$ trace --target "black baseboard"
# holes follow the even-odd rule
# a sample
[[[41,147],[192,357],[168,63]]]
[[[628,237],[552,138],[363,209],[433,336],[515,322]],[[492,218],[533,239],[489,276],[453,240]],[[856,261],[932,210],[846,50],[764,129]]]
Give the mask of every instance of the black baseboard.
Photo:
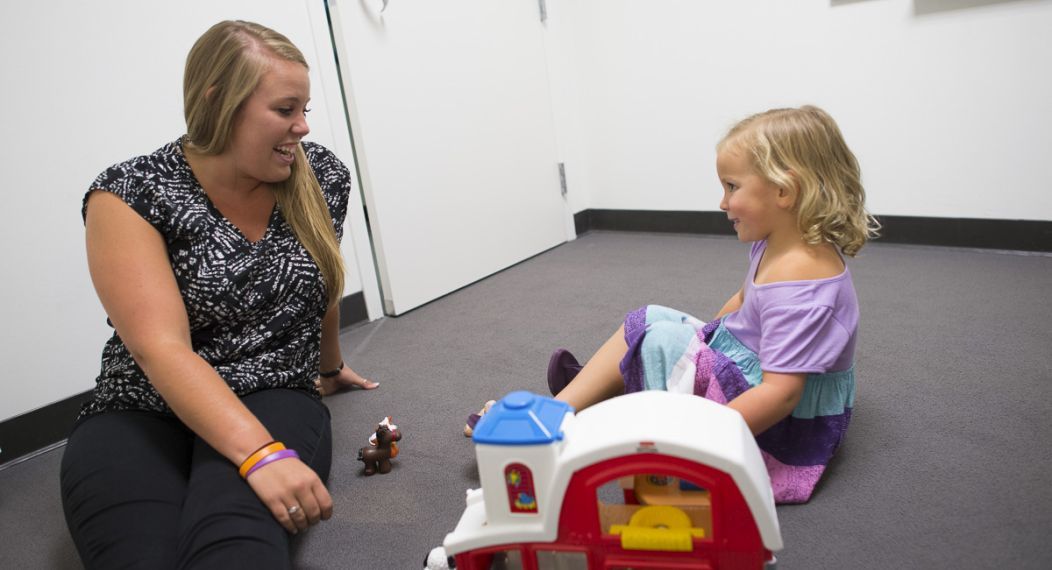
[[[882,226],[878,242],[956,247],[1046,252],[1052,252],[1052,222],[1046,221],[895,216],[877,216]],[[733,235],[733,230],[723,212],[613,210],[584,210],[573,216],[578,235],[594,230],[726,235]]]
[[[88,400],[90,392],[85,392],[13,418],[0,422],[0,467],[11,462],[62,441],[67,438],[83,403]]]
[[[339,325],[341,329],[363,322],[368,320],[368,314],[363,292],[358,292],[343,297],[340,303],[340,320]]]
[[[725,214],[721,212],[683,211],[612,210],[611,210],[585,210],[574,215],[575,225],[578,235],[593,230],[668,233],[734,235],[733,229]]]
[[[896,243],[1039,252],[1052,252],[1052,222],[1046,221],[992,219],[911,217],[903,216],[877,216],[882,225],[880,242]]]
[[[91,396],[88,391],[13,418],[0,422],[0,468],[66,439],[83,403]],[[340,304],[340,328],[344,328],[369,320],[363,293],[359,292],[344,297]]]

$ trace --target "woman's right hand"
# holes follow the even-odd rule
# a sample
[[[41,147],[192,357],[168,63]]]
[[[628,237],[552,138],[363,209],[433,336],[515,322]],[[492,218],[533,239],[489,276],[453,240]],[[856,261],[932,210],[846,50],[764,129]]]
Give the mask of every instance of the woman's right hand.
[[[294,534],[332,516],[332,499],[324,484],[314,471],[299,459],[290,458],[276,461],[261,467],[248,476],[247,482],[274,517],[289,533]],[[292,514],[288,513],[293,507],[297,507]]]

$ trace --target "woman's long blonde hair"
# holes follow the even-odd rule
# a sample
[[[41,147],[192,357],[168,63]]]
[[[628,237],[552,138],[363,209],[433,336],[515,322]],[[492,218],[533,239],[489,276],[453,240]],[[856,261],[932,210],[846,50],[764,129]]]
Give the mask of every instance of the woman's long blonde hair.
[[[254,92],[266,71],[269,59],[276,57],[308,66],[302,52],[283,35],[262,25],[243,21],[223,21],[213,26],[196,41],[187,58],[184,79],[184,112],[189,143],[196,152],[211,155],[222,153],[227,147],[236,115],[244,101]],[[339,301],[342,295],[344,276],[344,266],[329,210],[320,186],[306,158],[302,145],[297,145],[290,177],[275,187],[276,199],[281,212],[293,233],[315,261],[323,277],[329,307]]]
[[[865,209],[865,192],[862,186],[858,161],[847,145],[837,124],[825,111],[813,106],[804,106],[797,109],[774,109],[748,117],[734,126],[717,146],[717,151],[732,150],[746,153],[757,172],[777,186],[798,188],[798,195],[795,206],[799,228],[807,242],[813,245],[823,242],[834,243],[845,255],[854,256],[868,240],[877,236],[880,225]]]

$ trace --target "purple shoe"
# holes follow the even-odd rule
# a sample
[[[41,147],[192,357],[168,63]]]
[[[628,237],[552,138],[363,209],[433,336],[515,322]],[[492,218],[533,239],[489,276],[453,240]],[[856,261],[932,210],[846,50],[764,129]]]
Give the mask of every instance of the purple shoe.
[[[565,349],[555,349],[550,358],[547,374],[547,380],[550,392],[554,396],[563,390],[576,376],[581,371],[582,367],[577,360],[570,352]]]
[[[470,414],[467,419],[464,429],[464,433],[465,437],[472,437],[474,429],[479,421],[480,421],[482,416],[485,415],[496,402],[494,400],[490,400],[476,413]]]

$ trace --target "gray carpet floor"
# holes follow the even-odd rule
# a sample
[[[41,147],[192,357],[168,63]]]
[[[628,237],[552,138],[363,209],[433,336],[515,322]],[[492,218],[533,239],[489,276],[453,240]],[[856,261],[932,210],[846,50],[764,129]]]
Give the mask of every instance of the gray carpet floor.
[[[837,568],[1052,568],[1052,444],[1052,333],[1052,255],[880,244],[870,244],[850,263],[863,310],[857,356],[858,390],[854,417],[845,442],[809,504],[778,508],[785,548],[779,555],[781,570]],[[378,390],[347,392],[328,398],[335,435],[333,472],[329,483],[335,502],[334,517],[296,540],[296,566],[309,569],[415,569],[460,518],[465,490],[479,485],[472,444],[461,435],[464,418],[485,400],[522,388],[545,394],[544,372],[550,350],[563,345],[584,357],[596,349],[629,310],[647,303],[665,304],[708,319],[742,283],[749,246],[721,237],[593,232],[413,311],[346,330],[340,339],[351,366],[382,383]],[[62,520],[57,481],[61,448],[0,472],[0,568],[81,568]],[[389,414],[405,433],[392,473],[365,478],[355,456],[377,421]]]

